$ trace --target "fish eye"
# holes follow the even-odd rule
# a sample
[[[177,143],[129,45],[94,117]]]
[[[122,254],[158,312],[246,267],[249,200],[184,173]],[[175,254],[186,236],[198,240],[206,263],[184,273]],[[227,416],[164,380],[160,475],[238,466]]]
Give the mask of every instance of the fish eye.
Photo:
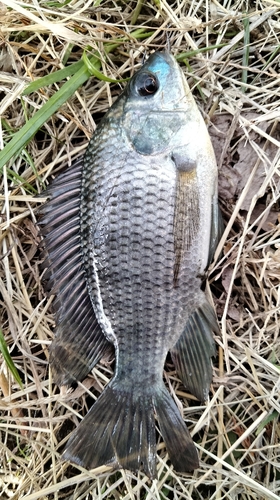
[[[155,75],[148,73],[139,73],[136,77],[135,83],[135,87],[137,92],[140,96],[146,97],[154,95],[157,91],[159,87],[159,83]]]

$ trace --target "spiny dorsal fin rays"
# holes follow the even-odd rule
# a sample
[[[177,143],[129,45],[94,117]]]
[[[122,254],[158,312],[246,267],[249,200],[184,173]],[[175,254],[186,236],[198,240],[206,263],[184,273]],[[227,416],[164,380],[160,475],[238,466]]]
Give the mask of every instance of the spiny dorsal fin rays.
[[[48,202],[40,210],[39,226],[44,237],[43,250],[44,262],[42,266],[45,270],[45,287],[49,294],[55,294],[56,297],[52,305],[54,310],[56,323],[55,336],[50,349],[50,359],[55,383],[59,385],[69,385],[78,380],[82,380],[103,355],[111,351],[111,346],[104,336],[96,319],[89,297],[83,266],[80,237],[80,220],[79,215],[83,160],[78,160],[72,167],[59,175],[47,190]]]

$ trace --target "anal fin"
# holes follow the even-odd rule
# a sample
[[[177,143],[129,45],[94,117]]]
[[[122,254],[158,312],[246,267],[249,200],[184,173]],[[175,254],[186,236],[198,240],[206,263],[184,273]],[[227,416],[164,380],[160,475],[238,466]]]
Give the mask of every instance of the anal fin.
[[[199,400],[203,402],[207,399],[212,378],[212,368],[211,357],[215,355],[216,351],[212,331],[219,332],[219,328],[212,308],[206,301],[195,310],[189,318],[184,330],[181,336],[175,345],[171,350],[171,355],[177,372],[184,386]]]

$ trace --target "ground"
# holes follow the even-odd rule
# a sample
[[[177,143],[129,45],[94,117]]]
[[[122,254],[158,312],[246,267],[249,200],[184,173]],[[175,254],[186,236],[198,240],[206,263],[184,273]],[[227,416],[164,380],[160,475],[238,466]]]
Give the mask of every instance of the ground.
[[[28,1],[5,0],[0,3],[0,86],[1,148],[9,144],[0,154],[1,178],[1,238],[2,255],[0,273],[1,300],[0,309],[2,326],[0,370],[0,485],[1,499],[150,499],[256,500],[278,499],[280,492],[279,421],[280,357],[278,320],[280,295],[279,163],[280,151],[279,103],[280,5],[276,0],[153,1]],[[145,54],[167,46],[178,59],[209,129],[219,167],[219,192],[225,230],[209,273],[206,288],[209,299],[214,304],[221,330],[216,336],[217,356],[213,361],[213,382],[208,403],[203,406],[184,390],[171,362],[167,362],[164,377],[188,424],[200,456],[200,468],[193,474],[176,474],[169,462],[164,443],[158,436],[158,480],[151,481],[141,473],[113,472],[104,467],[89,472],[59,459],[70,432],[86,412],[92,402],[91,393],[96,398],[113,374],[113,359],[104,359],[75,391],[59,390],[53,383],[48,364],[48,349],[53,336],[54,320],[51,308],[52,297],[46,296],[42,287],[40,241],[36,224],[38,209],[45,199],[36,197],[62,169],[83,153],[98,122],[124,86],[122,79],[131,76]],[[35,87],[27,87],[39,78],[45,78]],[[21,384],[11,370],[17,369]],[[55,73],[64,68],[72,68],[69,72]]]

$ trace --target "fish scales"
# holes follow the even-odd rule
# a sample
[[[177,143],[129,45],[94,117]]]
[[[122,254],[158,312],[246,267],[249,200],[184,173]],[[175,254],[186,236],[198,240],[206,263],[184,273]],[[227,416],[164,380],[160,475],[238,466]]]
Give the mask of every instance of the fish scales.
[[[217,168],[208,133],[179,66],[169,53],[154,53],[131,80],[124,92],[109,110],[96,131],[83,158],[82,167],[74,168],[72,187],[66,173],[59,177],[50,190],[50,200],[41,224],[47,228],[45,239],[49,284],[66,304],[62,323],[51,348],[56,381],[61,384],[81,379],[113,344],[116,357],[115,373],[113,378],[69,440],[63,457],[88,468],[106,464],[136,471],[142,468],[151,478],[156,476],[156,447],[155,414],[173,466],[180,472],[191,471],[198,466],[197,452],[177,407],[165,388],[162,377],[166,355],[170,351],[177,370],[185,386],[201,400],[207,399],[211,378],[211,358],[215,353],[212,331],[218,331],[214,314],[201,289],[201,278],[219,238],[220,227],[217,199]],[[80,333],[78,324],[74,323],[74,336],[67,335],[67,329],[75,317],[73,313],[67,319],[67,271],[72,277],[71,258],[61,268],[56,260],[59,248],[65,249],[65,240],[53,247],[54,236],[59,229],[63,230],[59,215],[66,221],[57,186],[64,183],[68,189],[69,224],[74,232],[70,239],[68,252],[77,266],[79,279],[77,287],[82,285],[81,268],[83,272],[85,290],[78,308],[80,317],[84,314],[88,321]],[[56,353],[63,356],[62,368],[55,358]],[[82,360],[74,350],[82,345]],[[91,317],[94,336],[89,323]]]
[[[106,143],[102,133],[95,138],[93,150],[89,149],[84,159],[85,178],[90,180],[86,183],[86,194],[81,203],[81,213],[85,214],[82,233],[85,244],[84,251],[85,259],[89,266],[87,278],[94,306],[98,299],[93,290],[97,287],[92,270],[96,266],[101,297],[105,316],[110,319],[111,327],[117,338],[118,356],[118,367],[126,363],[127,353],[136,365],[130,376],[126,378],[126,383],[133,387],[143,370],[143,363],[149,366],[147,372],[151,374],[155,369],[161,382],[163,365],[166,355],[182,332],[189,314],[189,290],[174,286],[174,210],[176,183],[176,167],[169,158],[157,157],[157,163],[147,155],[137,160],[137,171],[135,165],[137,153],[129,148],[128,138],[120,136],[117,128],[115,137],[111,134],[108,139],[114,144],[121,140],[114,163],[103,161],[102,152]],[[194,288],[199,289],[191,259],[183,262],[180,279],[184,283],[191,277],[194,281]],[[104,326],[104,333],[110,340],[114,340]],[[106,177],[106,168],[111,173]],[[156,355],[158,364],[153,363]],[[92,205],[91,213],[87,208]]]

